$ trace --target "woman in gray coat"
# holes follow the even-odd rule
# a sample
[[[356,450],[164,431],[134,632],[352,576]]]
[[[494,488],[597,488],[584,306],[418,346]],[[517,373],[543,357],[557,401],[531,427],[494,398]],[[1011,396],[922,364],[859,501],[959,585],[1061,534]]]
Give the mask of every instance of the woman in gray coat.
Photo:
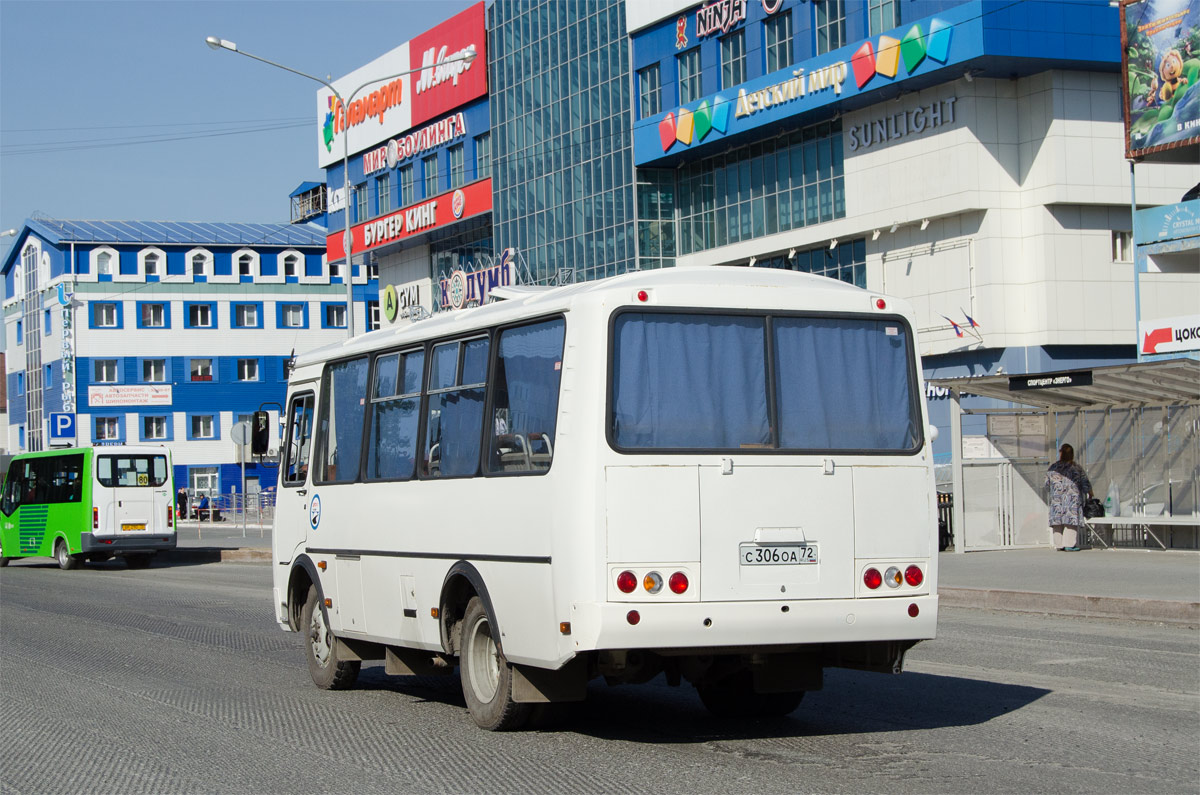
[[[1075,461],[1073,447],[1069,444],[1063,444],[1060,449],[1060,458],[1048,468],[1045,481],[1050,490],[1049,523],[1052,529],[1054,546],[1061,551],[1079,551],[1078,540],[1078,530],[1084,526],[1083,505],[1086,498],[1094,496],[1091,483],[1082,467]]]

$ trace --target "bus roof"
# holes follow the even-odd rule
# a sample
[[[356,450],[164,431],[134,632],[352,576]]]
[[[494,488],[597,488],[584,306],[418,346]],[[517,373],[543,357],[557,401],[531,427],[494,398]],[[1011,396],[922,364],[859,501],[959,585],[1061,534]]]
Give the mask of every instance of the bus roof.
[[[481,306],[455,311],[441,312],[428,319],[405,325],[397,325],[363,334],[347,340],[297,355],[296,367],[437,337],[446,336],[551,313],[566,311],[579,301],[602,301],[617,294],[621,304],[633,304],[635,292],[640,289],[683,287],[695,289],[717,288],[720,296],[729,288],[795,289],[805,291],[805,304],[840,311],[869,311],[868,299],[876,294],[834,279],[782,269],[720,266],[654,269],[552,288],[503,290],[510,297]],[[731,305],[723,300],[716,305]]]
[[[164,455],[171,457],[171,450],[165,446],[151,445],[97,445],[95,446],[71,447],[55,447],[40,451],[25,451],[13,454],[12,458],[26,458],[73,454],[88,452],[96,454],[119,455]]]

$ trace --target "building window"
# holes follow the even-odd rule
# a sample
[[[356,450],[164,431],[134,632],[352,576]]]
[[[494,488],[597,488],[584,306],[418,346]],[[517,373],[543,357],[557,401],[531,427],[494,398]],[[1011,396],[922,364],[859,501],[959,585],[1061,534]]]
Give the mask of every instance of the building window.
[[[165,325],[165,308],[163,304],[157,303],[146,303],[141,305],[141,325],[145,328],[163,328]]]
[[[119,440],[120,436],[119,429],[119,418],[113,417],[97,417],[95,420],[95,439],[98,441],[112,441]]]
[[[844,5],[844,0],[824,0],[818,3],[812,3],[815,8],[817,41],[816,54],[820,55],[832,51],[846,44],[846,23]]]
[[[355,223],[363,221],[368,218],[368,194],[366,181],[354,187],[355,199]]]
[[[190,360],[190,381],[213,381],[213,364],[211,358],[198,358]]]
[[[23,321],[17,320],[15,325],[16,343],[20,345],[23,341]]]
[[[333,262],[329,264],[329,274],[331,278],[340,277],[341,273],[341,262]]]
[[[367,266],[367,279],[378,279],[378,264],[373,257]]]
[[[722,63],[722,87],[727,88],[738,85],[746,81],[747,75],[745,33],[739,30],[722,38],[720,43]]]
[[[259,381],[258,359],[249,358],[251,359],[238,359],[238,381]]]
[[[793,64],[792,28],[790,12],[785,12],[767,20],[764,24],[766,47],[766,72],[771,73],[785,68]]]
[[[18,372],[16,380],[16,393],[18,397],[25,394],[25,372]]]
[[[210,439],[214,438],[214,424],[212,415],[193,415],[191,418],[191,437],[197,439]]]
[[[700,48],[696,47],[677,56],[679,91],[679,105],[687,104],[700,97],[702,93]]]
[[[378,214],[382,215],[391,211],[390,175],[387,172],[376,178],[376,189],[378,208]]]
[[[237,304],[235,307],[235,326],[241,328],[255,328],[259,327],[258,314],[258,308],[256,304]]]
[[[459,144],[448,148],[448,154],[450,166],[450,183],[449,188],[453,189],[465,184],[464,146]]]
[[[326,326],[332,328],[346,328],[346,307],[343,305],[327,305],[325,308],[325,316]]]
[[[298,277],[298,264],[299,260],[297,256],[292,254],[284,256],[284,273],[285,277]]]
[[[475,140],[476,164],[476,171],[477,179],[490,178],[492,175],[492,163],[490,133],[478,136]]]
[[[44,366],[44,375],[43,388],[46,389],[53,387],[53,372],[52,365],[48,364]]]
[[[164,382],[166,379],[166,359],[143,359],[142,376],[142,381],[151,383]]]
[[[212,328],[212,307],[208,304],[191,304],[188,308],[189,327],[194,328]]]
[[[424,198],[430,198],[436,195],[438,191],[438,164],[437,155],[433,154],[422,159],[424,179]]]
[[[299,304],[283,304],[281,310],[283,326],[289,328],[298,328],[303,327],[304,323],[303,312],[303,305]]]
[[[206,276],[206,271],[207,257],[201,253],[197,253],[192,256],[191,263],[191,273],[193,277],[198,276]]]
[[[107,252],[102,252],[97,255],[97,274],[103,276],[112,276],[112,256]]]
[[[640,117],[646,118],[661,112],[661,92],[660,71],[658,63],[638,71],[638,82]]]
[[[243,254],[238,259],[239,276],[252,276],[253,257],[249,254]]]
[[[117,305],[114,303],[95,303],[94,308],[95,326],[99,328],[114,328],[118,326],[117,315]]]
[[[157,254],[153,253],[147,253],[144,258],[144,274],[147,276],[155,276],[160,275],[159,264],[159,258]]]
[[[98,359],[94,361],[94,383],[116,383],[118,379],[118,361],[115,359]]]
[[[44,323],[43,325],[44,335],[48,335],[52,334],[53,325],[52,324],[52,315],[51,310],[47,309],[44,312]]]
[[[159,416],[157,417],[143,417],[143,440],[163,440],[167,439],[167,421],[166,417]]]
[[[1118,231],[1114,230],[1112,233],[1112,261],[1122,263],[1129,263],[1134,261],[1134,252],[1132,232],[1126,231]]]
[[[874,36],[899,26],[901,22],[900,15],[900,3],[895,0],[870,0],[869,6],[870,22],[869,36]]]
[[[404,207],[413,203],[415,199],[414,169],[412,165],[407,165],[399,168],[400,196],[400,206]]]
[[[368,331],[372,330],[376,330],[380,328],[380,310],[378,301],[368,301],[367,308],[367,313]]]

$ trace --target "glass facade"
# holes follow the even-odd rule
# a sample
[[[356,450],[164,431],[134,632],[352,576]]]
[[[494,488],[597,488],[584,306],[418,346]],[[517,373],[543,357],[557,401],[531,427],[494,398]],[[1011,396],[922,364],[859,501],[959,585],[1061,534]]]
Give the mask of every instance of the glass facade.
[[[833,250],[826,246],[798,251],[792,258],[782,254],[756,261],[756,267],[770,267],[782,269],[789,269],[840,280],[866,289],[866,268],[865,237],[850,241],[840,242]]]
[[[679,221],[678,254],[683,255],[845,217],[845,202],[843,170],[842,129],[840,119],[811,126],[782,138],[768,140],[683,165],[680,169],[662,170],[658,179],[675,177]],[[653,179],[640,172],[638,177],[646,183]]]
[[[492,177],[491,137],[489,132],[479,136],[475,140],[476,162],[476,179],[482,179]]]
[[[662,107],[661,98],[661,92],[660,69],[657,63],[638,72],[638,82],[640,118],[646,118],[660,112]]]
[[[546,283],[564,277],[568,268],[576,280],[598,278],[636,269],[632,152],[631,85],[623,1],[565,2],[558,0],[497,0],[488,8],[490,109],[493,143],[493,229],[498,246],[518,248],[534,282]]]

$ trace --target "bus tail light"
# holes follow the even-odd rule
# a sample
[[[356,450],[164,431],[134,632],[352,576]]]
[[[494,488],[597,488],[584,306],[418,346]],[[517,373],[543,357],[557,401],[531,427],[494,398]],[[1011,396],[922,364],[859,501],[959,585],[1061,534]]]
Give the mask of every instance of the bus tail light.
[[[888,568],[884,575],[884,579],[889,588],[894,588],[899,587],[902,583],[904,578],[900,571],[897,567],[893,566]]]
[[[640,621],[640,613],[636,610],[630,610],[627,614],[627,622],[631,625],[636,626]]]
[[[911,603],[908,608],[908,615],[913,618],[916,618],[919,614],[919,606],[915,603]]]
[[[921,585],[923,581],[923,573],[919,566],[915,565],[910,565],[905,572],[905,581],[911,586],[916,587]]]
[[[863,576],[864,583],[868,589],[874,590],[880,587],[883,581],[883,577],[878,570],[872,567],[867,569]]]
[[[97,507],[93,507],[93,530],[99,530],[99,515]]]
[[[689,586],[689,581],[686,575],[682,572],[676,572],[669,578],[669,586],[672,592],[676,594],[682,594],[686,592]]]
[[[167,528],[174,528],[174,514],[172,506],[168,506],[167,511]]]
[[[643,579],[643,587],[648,593],[655,594],[662,590],[663,582],[662,576],[657,572],[649,572]]]
[[[637,586],[637,577],[630,571],[623,571],[617,576],[616,584],[619,590],[623,593],[632,593]]]

